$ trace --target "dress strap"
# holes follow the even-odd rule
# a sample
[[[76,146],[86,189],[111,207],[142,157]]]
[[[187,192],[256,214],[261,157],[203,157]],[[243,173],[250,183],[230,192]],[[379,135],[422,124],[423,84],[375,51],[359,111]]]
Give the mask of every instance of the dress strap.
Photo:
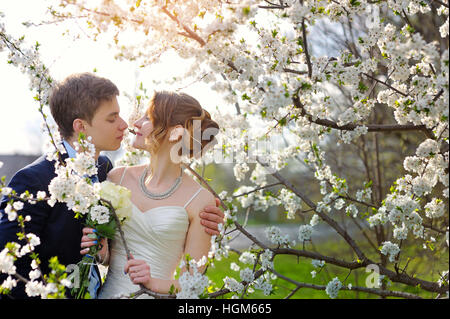
[[[203,188],[204,187],[200,187],[194,195],[188,200],[184,206],[185,209],[189,204],[200,192]]]
[[[127,166],[125,166],[120,180],[119,185],[121,185],[124,177],[125,175],[125,171],[126,173]]]

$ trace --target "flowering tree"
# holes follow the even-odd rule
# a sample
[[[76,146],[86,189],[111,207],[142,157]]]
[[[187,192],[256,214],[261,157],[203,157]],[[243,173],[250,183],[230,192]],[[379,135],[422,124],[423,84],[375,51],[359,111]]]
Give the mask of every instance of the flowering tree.
[[[55,24],[68,19],[84,19],[95,38],[112,33],[118,59],[137,60],[144,67],[153,63],[167,50],[174,50],[183,58],[192,58],[194,62],[185,77],[208,83],[236,110],[232,115],[219,109],[214,116],[221,128],[218,145],[202,159],[186,163],[188,170],[221,198],[228,220],[220,238],[215,238],[211,253],[217,260],[229,256],[228,242],[233,232],[240,232],[254,243],[249,251],[238,251],[240,261],[250,266],[241,270],[234,264],[232,269],[240,271],[240,280],[227,276],[223,279],[224,285],[208,293],[208,297],[231,296],[245,297],[257,288],[270,295],[273,275],[295,285],[288,298],[302,287],[324,290],[332,298],[336,298],[340,290],[360,291],[385,297],[418,298],[422,296],[391,287],[417,287],[438,297],[448,297],[448,107],[449,98],[448,2],[440,1],[395,0],[381,1],[332,0],[234,1],[207,0],[197,1],[106,1],[96,6],[85,0],[60,1],[60,6],[51,9]],[[330,264],[348,271],[371,270],[380,275],[372,286],[353,286],[337,276],[326,285],[312,284],[312,277],[297,281],[276,271],[272,263],[276,257],[284,254],[307,258],[320,270]],[[238,211],[264,211],[273,206],[285,207],[286,219],[299,221],[298,238],[289,238],[275,226],[265,231],[271,245],[247,231],[237,220]],[[195,169],[200,165],[212,163],[233,163],[236,181],[246,183],[230,194],[225,191],[218,194]],[[308,246],[319,224],[328,225],[350,248],[355,258],[348,260],[313,251]],[[439,277],[431,281],[408,273],[409,254],[415,246],[430,252],[439,262]],[[200,295],[206,285],[204,279],[196,273],[180,278],[184,298]],[[291,177],[295,169],[306,166],[313,174],[316,186]],[[347,221],[355,224],[363,239],[358,241],[344,226]],[[0,28],[4,46],[17,53],[20,46],[11,43]],[[139,154],[130,149],[123,161],[135,164]],[[136,113],[142,110],[144,95],[134,97]],[[20,59],[10,59],[25,71],[29,72],[30,65]],[[311,186],[320,191],[320,196],[311,196]],[[418,20],[431,22],[431,27],[422,27]],[[32,82],[31,86],[39,92],[48,92]],[[130,30],[135,35],[131,40],[126,35]],[[397,146],[406,143],[405,153]],[[24,52],[24,56],[33,57],[32,52]],[[334,30],[325,35],[322,30]]]

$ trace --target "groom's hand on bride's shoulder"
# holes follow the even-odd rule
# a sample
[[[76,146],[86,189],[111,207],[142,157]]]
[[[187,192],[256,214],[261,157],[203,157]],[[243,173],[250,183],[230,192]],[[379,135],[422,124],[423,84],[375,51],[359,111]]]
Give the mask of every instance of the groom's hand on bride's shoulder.
[[[224,215],[223,211],[219,208],[220,204],[220,200],[216,197],[216,206],[209,205],[204,207],[203,211],[200,212],[201,224],[205,227],[205,231],[210,235],[219,235],[220,233],[219,228],[219,224],[224,224]]]

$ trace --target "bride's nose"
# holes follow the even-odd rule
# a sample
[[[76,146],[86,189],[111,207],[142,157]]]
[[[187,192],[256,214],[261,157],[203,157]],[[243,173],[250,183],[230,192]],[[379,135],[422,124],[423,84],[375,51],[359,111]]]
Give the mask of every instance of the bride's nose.
[[[141,118],[134,122],[133,125],[135,127],[139,129],[142,127],[142,123],[145,117],[141,117]]]

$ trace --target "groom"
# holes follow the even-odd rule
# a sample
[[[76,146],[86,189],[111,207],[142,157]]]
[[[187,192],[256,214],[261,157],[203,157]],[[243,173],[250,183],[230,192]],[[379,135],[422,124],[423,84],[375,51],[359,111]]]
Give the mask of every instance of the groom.
[[[71,75],[55,87],[50,98],[50,107],[52,115],[58,126],[67,153],[62,155],[62,159],[76,156],[74,145],[80,132],[92,137],[92,142],[96,149],[95,158],[97,162],[98,174],[90,177],[93,182],[101,182],[106,180],[107,175],[113,166],[110,160],[105,156],[100,156],[100,151],[113,151],[119,149],[127,124],[119,115],[120,110],[116,96],[120,94],[118,89],[110,80],[88,73]],[[82,257],[80,253],[80,245],[82,234],[83,220],[74,218],[74,213],[68,209],[65,203],[56,203],[52,208],[44,201],[33,205],[26,203],[18,213],[24,216],[30,215],[31,220],[25,224],[27,233],[32,233],[39,237],[41,242],[36,248],[41,264],[42,275],[49,273],[48,261],[52,256],[57,256],[60,263],[66,265],[78,263]],[[53,162],[47,161],[45,154],[31,164],[20,170],[14,175],[8,186],[14,190],[19,195],[27,190],[36,197],[37,191],[45,191],[48,195],[48,186],[50,182],[56,175]],[[16,220],[10,222],[5,211],[9,199],[5,196],[0,203],[0,252],[8,242],[19,242],[16,234],[21,231]],[[223,222],[223,213],[218,207],[208,206],[200,214],[206,232],[210,234],[218,234],[218,224]],[[18,259],[15,263],[17,273],[28,279],[31,268],[31,259],[28,255]],[[23,299],[28,297],[25,291],[25,284],[18,281],[17,285],[6,297],[0,294],[0,299],[5,298]],[[92,282],[97,284],[94,291],[98,289],[100,275],[96,266]],[[0,274],[0,284],[8,277],[4,274]]]

